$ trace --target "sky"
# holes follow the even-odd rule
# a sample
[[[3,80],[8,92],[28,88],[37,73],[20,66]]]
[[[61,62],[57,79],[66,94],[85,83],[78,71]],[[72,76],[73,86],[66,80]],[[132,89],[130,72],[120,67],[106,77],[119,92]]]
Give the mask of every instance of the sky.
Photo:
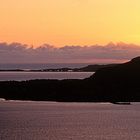
[[[45,43],[53,45],[56,47],[62,47],[66,45],[81,45],[79,46],[92,45],[97,44],[104,45],[111,41],[116,42],[122,41],[127,43],[131,43],[140,44],[140,0],[0,0],[0,41],[10,43],[15,42],[19,42],[23,44],[27,44],[31,46],[37,47]]]

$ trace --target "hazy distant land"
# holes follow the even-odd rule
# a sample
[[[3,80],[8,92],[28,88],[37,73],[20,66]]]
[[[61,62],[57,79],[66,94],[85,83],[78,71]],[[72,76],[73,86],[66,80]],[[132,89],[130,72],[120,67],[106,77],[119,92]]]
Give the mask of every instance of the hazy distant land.
[[[119,64],[95,64],[93,65],[89,65],[84,67],[76,68],[63,67],[61,68],[53,68],[39,69],[0,69],[1,72],[5,71],[9,71],[22,72],[94,72],[101,68],[109,67],[114,66]]]

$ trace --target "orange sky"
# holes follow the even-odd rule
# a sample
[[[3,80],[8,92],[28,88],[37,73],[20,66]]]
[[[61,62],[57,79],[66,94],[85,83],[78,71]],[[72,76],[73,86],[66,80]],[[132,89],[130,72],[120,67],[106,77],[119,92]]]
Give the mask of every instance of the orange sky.
[[[0,0],[0,42],[18,42],[36,46],[46,43],[54,45],[60,47],[66,45],[83,45],[102,44],[106,44],[111,41],[116,42],[123,41],[123,42],[140,44],[140,0]]]

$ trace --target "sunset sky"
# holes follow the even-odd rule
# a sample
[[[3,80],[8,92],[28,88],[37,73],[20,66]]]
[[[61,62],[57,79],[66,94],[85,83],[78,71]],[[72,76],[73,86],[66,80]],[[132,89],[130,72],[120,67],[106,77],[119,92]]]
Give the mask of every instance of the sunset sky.
[[[140,44],[140,0],[0,0],[0,41],[9,43],[14,42],[18,42],[36,46],[46,43],[54,45],[57,47],[61,47],[65,45],[87,45],[100,44],[104,45],[111,41],[116,42],[122,41],[127,43],[131,43]]]

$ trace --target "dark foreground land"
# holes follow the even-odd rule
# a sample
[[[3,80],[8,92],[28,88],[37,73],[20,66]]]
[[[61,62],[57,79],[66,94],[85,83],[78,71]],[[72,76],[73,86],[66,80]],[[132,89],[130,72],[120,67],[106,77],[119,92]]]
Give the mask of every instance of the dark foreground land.
[[[81,80],[74,79],[72,80],[40,80],[20,81],[22,82],[14,81],[10,81],[0,82],[0,98],[3,98],[13,100],[35,100],[40,101],[38,100],[53,101],[74,102],[109,102],[116,102],[121,101],[125,102],[140,101],[140,57],[138,57],[133,59],[129,62],[108,67],[105,67],[97,70],[95,74],[88,78]]]

